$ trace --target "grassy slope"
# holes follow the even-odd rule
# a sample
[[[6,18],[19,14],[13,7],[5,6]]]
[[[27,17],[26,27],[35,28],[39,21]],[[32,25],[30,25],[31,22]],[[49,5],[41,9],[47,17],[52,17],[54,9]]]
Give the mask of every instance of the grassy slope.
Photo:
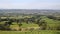
[[[45,17],[40,17],[44,20],[45,20],[46,23],[47,21],[47,25],[51,27],[55,27],[60,25],[60,21],[56,20],[50,19],[44,16]]]
[[[29,31],[25,32],[17,31],[0,31],[0,34],[39,34],[37,33],[42,34],[60,34],[60,31],[47,30],[43,31],[43,30],[39,31],[31,31],[33,32]],[[47,17],[42,17],[47,23],[48,25],[53,27],[54,26],[58,25],[60,22],[60,21],[55,20],[46,18]],[[29,24],[23,23],[22,27],[37,27],[39,26],[36,24]],[[17,27],[18,25],[16,23],[15,25],[11,25],[11,28]],[[28,25],[29,25],[30,26],[28,26]]]
[[[23,25],[21,26],[26,28],[27,27],[39,27],[37,24],[29,23],[30,24],[22,23]]]

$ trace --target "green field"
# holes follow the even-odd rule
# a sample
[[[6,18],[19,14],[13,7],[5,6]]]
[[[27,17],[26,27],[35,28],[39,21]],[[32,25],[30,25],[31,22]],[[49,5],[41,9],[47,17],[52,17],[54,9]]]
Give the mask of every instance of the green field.
[[[46,31],[42,30],[40,31],[28,31],[24,32],[18,31],[0,31],[0,34],[60,34],[60,31],[55,31],[51,30],[53,31],[49,30],[44,30]]]
[[[40,18],[42,19],[39,21],[42,21],[46,23],[47,26],[45,28],[47,29],[43,30],[39,29],[40,28],[39,24],[37,24],[34,22],[29,22],[28,24],[25,22],[21,22],[21,25],[22,24],[19,28],[19,24],[18,25],[16,21],[12,22],[13,23],[9,26],[11,27],[7,27],[11,29],[11,31],[5,31],[7,30],[4,31],[0,30],[0,34],[60,34],[60,30],[56,30],[56,28],[60,26],[60,21],[58,20],[56,20],[50,19],[45,16],[41,16],[41,17],[35,19],[35,21],[36,21]],[[21,18],[23,19],[24,18],[29,18],[34,17],[35,18],[35,16],[32,16],[28,17],[30,16],[20,17],[20,15],[17,19],[17,17],[12,17],[14,18],[10,17],[12,20],[15,19],[17,20]],[[5,21],[1,21],[0,24],[5,24],[7,22]],[[54,30],[48,30],[49,27],[52,29]],[[24,30],[19,31],[21,30],[19,30],[20,28]],[[5,19],[4,17],[3,19]],[[18,24],[19,23],[20,23],[19,21]],[[38,22],[40,23],[42,22]],[[44,27],[43,25],[42,27]],[[45,21],[43,21],[43,20],[44,20]],[[25,28],[26,29],[24,29],[24,28]],[[29,30],[29,28],[30,28],[30,29]],[[36,28],[36,29],[35,30],[35,28]]]

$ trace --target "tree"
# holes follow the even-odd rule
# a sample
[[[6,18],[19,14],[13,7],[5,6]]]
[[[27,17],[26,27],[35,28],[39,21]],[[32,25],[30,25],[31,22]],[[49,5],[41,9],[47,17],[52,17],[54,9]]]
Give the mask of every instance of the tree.
[[[49,16],[51,15],[47,16],[49,19],[52,19],[56,20],[56,17],[54,16]]]
[[[17,25],[19,25],[20,28],[22,25],[21,23]]]
[[[38,26],[39,25],[41,30],[45,30],[47,27],[47,22],[46,24],[45,20],[39,19],[37,22]]]
[[[3,25],[4,24],[0,24],[0,30],[10,30],[12,29],[8,27]]]
[[[5,22],[4,26],[6,26],[11,27],[9,26],[13,23],[10,21],[6,21],[8,22]]]
[[[1,16],[0,18],[0,23],[1,21]]]

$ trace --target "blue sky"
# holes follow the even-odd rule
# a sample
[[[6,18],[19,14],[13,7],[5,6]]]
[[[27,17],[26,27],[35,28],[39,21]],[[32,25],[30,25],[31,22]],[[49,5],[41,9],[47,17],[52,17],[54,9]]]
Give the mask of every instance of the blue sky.
[[[60,9],[60,0],[0,0],[0,9]]]

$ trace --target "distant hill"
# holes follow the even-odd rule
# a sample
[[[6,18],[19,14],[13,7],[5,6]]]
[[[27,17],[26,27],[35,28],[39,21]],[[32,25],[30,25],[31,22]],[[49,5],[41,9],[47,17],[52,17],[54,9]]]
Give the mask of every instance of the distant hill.
[[[23,14],[21,13],[26,14],[35,14],[33,13],[42,14],[49,14],[56,13],[60,13],[60,10],[46,10],[42,9],[44,10],[34,9],[0,9],[0,13],[19,13]]]

